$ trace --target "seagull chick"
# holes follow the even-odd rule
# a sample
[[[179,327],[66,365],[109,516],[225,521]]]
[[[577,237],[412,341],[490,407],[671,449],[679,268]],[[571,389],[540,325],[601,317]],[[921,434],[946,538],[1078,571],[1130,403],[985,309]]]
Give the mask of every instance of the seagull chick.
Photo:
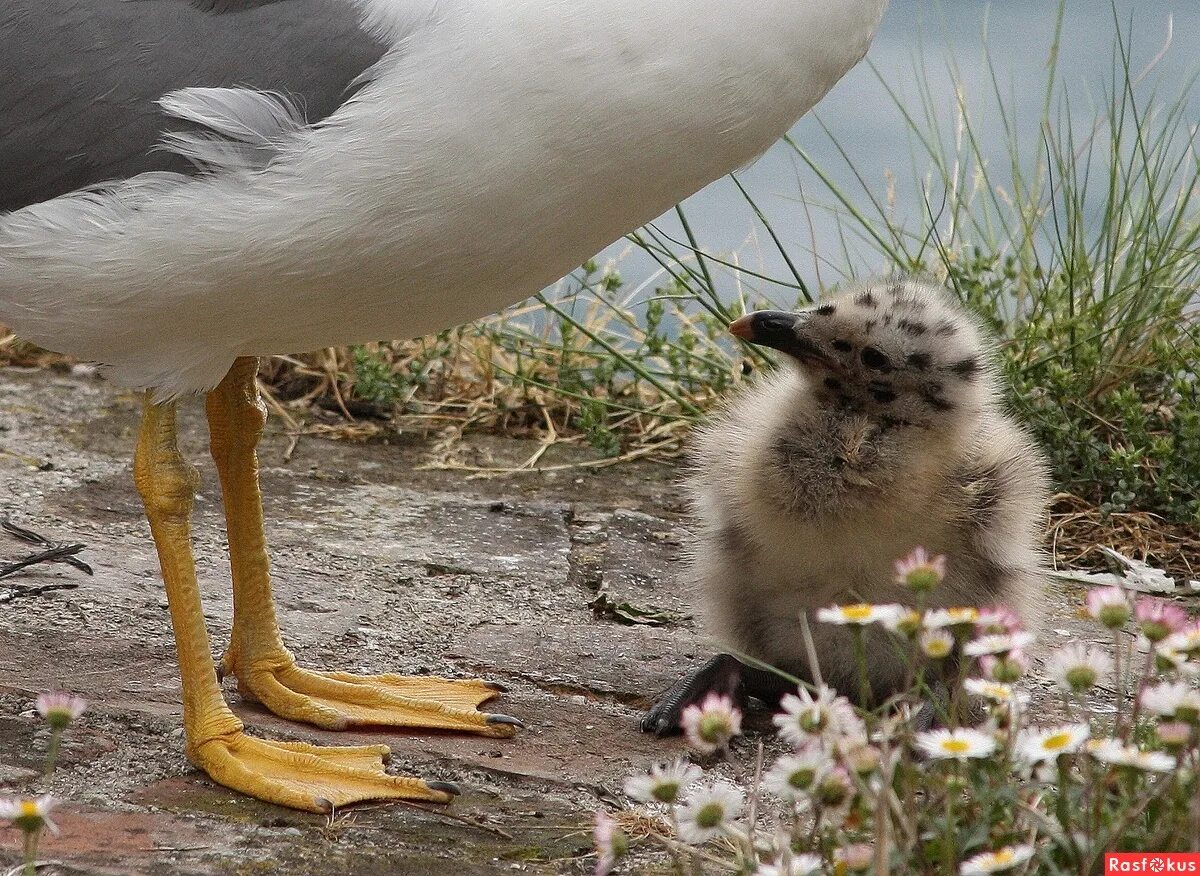
[[[971,315],[939,289],[910,280],[866,285],[796,313],[767,311],[749,314],[730,326],[735,336],[782,351],[791,364],[739,396],[701,432],[693,449],[694,466],[689,486],[700,529],[689,572],[703,584],[714,630],[728,649],[812,682],[816,677],[807,654],[800,616],[807,616],[821,679],[844,694],[857,697],[860,690],[853,635],[846,627],[816,622],[815,611],[836,603],[914,603],[913,593],[896,580],[895,561],[919,545],[948,559],[947,578],[926,597],[928,607],[1005,605],[1033,629],[1040,613],[1045,570],[1040,542],[1048,493],[1047,463],[1029,434],[1004,410],[991,343]],[[792,686],[774,673],[749,667],[723,653],[677,683],[643,720],[643,729],[661,734],[676,730],[683,709],[714,691],[773,702]],[[875,704],[903,688],[908,668],[887,632],[870,628],[865,635],[870,693]]]

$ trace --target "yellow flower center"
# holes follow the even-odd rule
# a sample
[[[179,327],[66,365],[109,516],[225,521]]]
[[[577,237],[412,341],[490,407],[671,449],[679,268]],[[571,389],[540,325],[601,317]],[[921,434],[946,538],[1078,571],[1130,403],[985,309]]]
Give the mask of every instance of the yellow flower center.
[[[20,803],[20,809],[21,817],[30,818],[39,816],[38,806],[36,800],[22,800]]]
[[[964,740],[958,739],[947,739],[942,746],[947,753],[954,754],[959,754],[966,753],[970,748],[969,743]]]
[[[856,604],[842,607],[841,611],[843,615],[847,620],[856,621],[863,621],[869,618],[872,612],[872,606],[868,604]]]
[[[1004,848],[995,853],[992,857],[993,862],[996,864],[1006,864],[1012,861],[1015,857],[1015,853],[1009,848]]]
[[[959,622],[970,621],[975,621],[978,617],[978,610],[973,608],[950,608],[948,611],[949,616]]]
[[[1049,736],[1042,745],[1047,751],[1055,751],[1065,747],[1071,742],[1071,734],[1064,732]]]

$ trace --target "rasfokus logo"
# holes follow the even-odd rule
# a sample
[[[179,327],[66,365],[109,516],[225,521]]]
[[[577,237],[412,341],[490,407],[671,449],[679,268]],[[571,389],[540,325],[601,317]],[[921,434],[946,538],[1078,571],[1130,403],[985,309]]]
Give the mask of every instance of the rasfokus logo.
[[[1176,853],[1129,852],[1125,853],[1106,853],[1104,874],[1155,874],[1200,873],[1200,853]]]

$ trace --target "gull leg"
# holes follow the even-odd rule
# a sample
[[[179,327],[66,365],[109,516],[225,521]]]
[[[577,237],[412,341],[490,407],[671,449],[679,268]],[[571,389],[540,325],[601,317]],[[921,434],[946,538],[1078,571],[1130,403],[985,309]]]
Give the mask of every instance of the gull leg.
[[[301,669],[281,640],[272,595],[264,531],[256,449],[267,415],[256,386],[257,359],[239,358],[222,383],[207,398],[211,448],[221,482],[233,576],[234,616],[231,644],[222,662],[225,670],[237,677],[240,691],[283,717],[330,729],[364,725],[465,731],[498,737],[512,736],[520,722],[507,716],[482,713],[476,707],[497,695],[499,689],[482,681],[392,675],[359,675],[343,672]]]
[[[186,752],[190,760],[221,784],[271,803],[317,812],[360,800],[398,798],[446,802],[457,790],[451,785],[387,775],[382,766],[389,749],[382,745],[323,748],[298,742],[273,742],[248,736],[223,699],[209,647],[190,541],[189,520],[198,478],[193,468],[184,461],[177,448],[174,404],[154,405],[147,395],[135,458],[134,474],[159,555],[175,636],[182,686]]]

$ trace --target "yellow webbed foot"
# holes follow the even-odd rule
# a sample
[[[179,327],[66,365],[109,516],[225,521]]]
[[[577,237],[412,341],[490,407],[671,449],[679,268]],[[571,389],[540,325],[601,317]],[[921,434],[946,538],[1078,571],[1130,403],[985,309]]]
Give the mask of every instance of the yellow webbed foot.
[[[270,803],[313,812],[327,812],[336,807],[367,800],[404,799],[446,803],[460,791],[451,784],[390,775],[382,768],[389,749],[383,745],[321,747],[299,742],[278,742],[251,737],[239,731],[207,740],[189,749],[189,758],[218,783]]]
[[[498,695],[499,688],[479,680],[453,680],[436,677],[410,677],[398,675],[358,675],[346,672],[305,670],[297,666],[291,655],[286,652],[264,659],[240,662],[227,654],[223,664],[238,680],[238,687],[243,696],[261,703],[282,718],[309,723],[324,729],[338,730],[353,726],[368,726],[444,730],[474,733],[492,737],[511,737],[523,723],[509,716],[482,712],[476,707]]]

